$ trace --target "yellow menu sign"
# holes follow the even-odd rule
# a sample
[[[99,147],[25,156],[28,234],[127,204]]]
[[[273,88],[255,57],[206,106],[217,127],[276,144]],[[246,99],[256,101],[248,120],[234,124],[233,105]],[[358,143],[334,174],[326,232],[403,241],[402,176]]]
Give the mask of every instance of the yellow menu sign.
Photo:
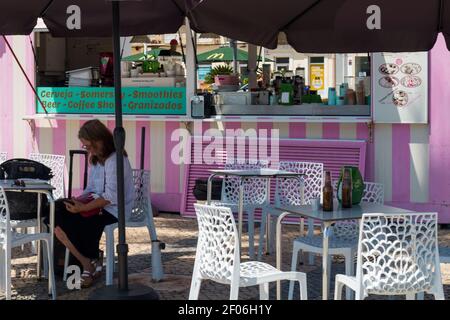
[[[325,87],[325,71],[324,64],[310,64],[310,89],[313,90],[320,91],[318,90],[323,90]]]

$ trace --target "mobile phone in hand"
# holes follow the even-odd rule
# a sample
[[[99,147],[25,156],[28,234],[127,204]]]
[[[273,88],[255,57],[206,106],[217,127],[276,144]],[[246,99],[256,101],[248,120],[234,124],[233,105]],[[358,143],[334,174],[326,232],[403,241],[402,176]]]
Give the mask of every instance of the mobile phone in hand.
[[[74,205],[75,204],[73,200],[68,198],[66,198],[61,200],[65,203],[71,204],[69,205]]]

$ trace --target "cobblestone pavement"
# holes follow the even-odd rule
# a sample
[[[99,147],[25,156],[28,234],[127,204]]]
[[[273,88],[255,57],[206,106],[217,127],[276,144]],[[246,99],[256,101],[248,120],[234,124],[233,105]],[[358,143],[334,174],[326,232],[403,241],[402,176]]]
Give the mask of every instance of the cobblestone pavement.
[[[160,214],[155,220],[159,239],[166,244],[166,249],[162,251],[163,266],[166,278],[158,283],[151,283],[151,247],[148,233],[145,228],[127,229],[127,241],[129,245],[129,265],[130,283],[138,282],[146,284],[154,288],[159,294],[161,299],[168,300],[176,299],[185,301],[188,297],[190,282],[194,263],[197,237],[197,220],[183,218],[176,214]],[[48,299],[46,279],[38,280],[36,276],[36,257],[31,254],[29,245],[23,250],[16,248],[13,252],[12,281],[13,289],[13,299]],[[307,273],[308,289],[308,299],[316,300],[321,299],[322,289],[321,264],[321,256],[316,256],[314,265],[299,265],[299,270]],[[61,276],[57,276],[57,287],[58,299],[64,300],[71,299],[87,299],[90,293],[97,288],[104,286],[104,276],[94,286],[88,289],[76,290],[68,290]],[[219,284],[206,280],[202,285],[200,293],[200,299],[228,299],[229,291],[229,286]],[[289,271],[293,238],[298,235],[298,225],[285,225],[283,229],[283,269]],[[330,298],[333,297],[335,273],[344,273],[344,263],[339,257],[333,259],[330,289]],[[239,299],[246,300],[259,300],[258,286],[248,288],[241,288],[239,292]],[[441,264],[441,268],[446,299],[450,299],[450,266]],[[440,230],[439,237],[441,244],[450,245],[450,230]],[[248,239],[245,233],[243,240],[243,260],[247,259]],[[275,265],[275,255],[263,256],[263,261]],[[288,283],[282,283],[282,298],[287,299]],[[271,284],[271,299],[275,299],[275,285]],[[369,297],[369,299],[381,299],[386,297]],[[293,297],[298,299],[298,289]],[[100,245],[104,249],[104,237]],[[0,292],[0,299],[4,299],[4,295]],[[432,297],[426,296],[426,300]],[[255,228],[257,234],[259,229]]]

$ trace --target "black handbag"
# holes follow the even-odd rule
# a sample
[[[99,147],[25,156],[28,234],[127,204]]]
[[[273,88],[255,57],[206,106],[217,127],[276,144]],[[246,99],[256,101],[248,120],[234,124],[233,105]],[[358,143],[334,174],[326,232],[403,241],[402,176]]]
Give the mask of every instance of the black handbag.
[[[5,161],[0,166],[0,179],[11,179],[13,180],[26,178],[39,179],[49,181],[53,176],[51,169],[41,163],[28,159],[16,158]],[[5,192],[9,208],[11,220],[22,220],[35,219],[37,216],[37,199],[38,195],[34,193],[7,191]],[[48,209],[48,202],[46,197],[44,195],[41,202],[41,215],[45,215],[45,213]]]

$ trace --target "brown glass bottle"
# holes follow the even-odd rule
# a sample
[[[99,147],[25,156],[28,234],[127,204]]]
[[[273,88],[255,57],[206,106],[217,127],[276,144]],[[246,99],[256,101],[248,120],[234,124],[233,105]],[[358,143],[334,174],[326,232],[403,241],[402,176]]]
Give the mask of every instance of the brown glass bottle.
[[[331,175],[330,171],[327,171],[325,177],[325,183],[323,189],[323,211],[333,211],[333,190],[331,182]]]
[[[352,206],[352,183],[351,179],[350,170],[348,169],[344,169],[344,171],[342,183],[342,207],[345,208],[351,208]]]

